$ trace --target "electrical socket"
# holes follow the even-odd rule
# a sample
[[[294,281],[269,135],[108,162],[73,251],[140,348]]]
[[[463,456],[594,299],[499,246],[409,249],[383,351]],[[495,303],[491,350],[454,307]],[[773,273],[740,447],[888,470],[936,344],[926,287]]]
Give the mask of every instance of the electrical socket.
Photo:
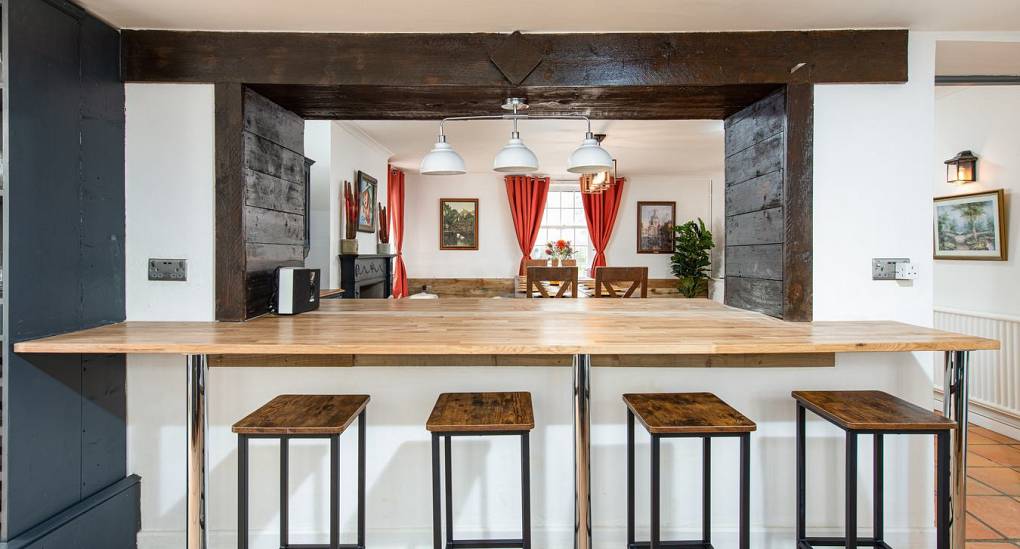
[[[910,265],[910,258],[874,258],[872,261],[872,268],[873,280],[897,280],[897,269],[899,265]],[[916,279],[916,266],[913,270]]]
[[[168,259],[150,258],[148,261],[148,280],[153,281],[187,281],[187,260],[183,259]]]

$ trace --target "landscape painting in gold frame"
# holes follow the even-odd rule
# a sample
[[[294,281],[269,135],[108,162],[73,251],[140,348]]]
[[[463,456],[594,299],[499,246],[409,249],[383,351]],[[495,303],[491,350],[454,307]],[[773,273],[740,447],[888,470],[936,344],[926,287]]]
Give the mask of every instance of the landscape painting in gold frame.
[[[934,198],[934,258],[956,260],[982,260],[1005,261],[1007,257],[1007,235],[1005,225],[1005,209],[1004,190],[995,190]]]

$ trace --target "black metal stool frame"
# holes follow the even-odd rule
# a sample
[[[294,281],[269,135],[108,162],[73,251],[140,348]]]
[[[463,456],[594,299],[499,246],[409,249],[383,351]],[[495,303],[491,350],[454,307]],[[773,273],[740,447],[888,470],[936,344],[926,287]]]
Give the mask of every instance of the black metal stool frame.
[[[846,433],[846,454],[845,537],[807,537],[806,529],[806,407],[797,401],[796,439],[797,495],[797,508],[796,531],[798,549],[829,546],[844,546],[848,548],[863,546],[892,549],[884,540],[884,434],[935,435],[937,444],[937,497],[936,522],[937,540],[936,549],[949,549],[950,531],[950,459],[949,430],[862,430],[846,429],[830,421]],[[859,537],[857,531],[857,449],[858,435],[870,435],[874,437],[873,452],[874,468],[873,537]]]
[[[238,549],[249,549],[248,519],[249,499],[248,448],[250,439],[280,439],[280,549],[365,549],[365,480],[366,410],[362,410],[358,417],[358,467],[357,496],[357,544],[340,544],[340,496],[339,489],[340,435],[273,435],[238,434]],[[289,544],[289,439],[328,439],[330,443],[330,520],[328,544]]]
[[[445,549],[462,549],[466,548],[479,549],[512,548],[531,549],[530,498],[530,431],[461,432],[432,432],[433,527],[433,535],[434,549],[444,549],[442,505],[445,509]],[[454,540],[453,523],[451,453],[453,437],[479,437],[482,436],[520,436],[521,450],[522,508],[522,537],[518,539],[494,539]],[[444,473],[445,489],[440,486],[440,439],[444,439],[444,452],[445,456]]]
[[[628,549],[654,549],[678,547],[712,549],[711,538],[711,439],[718,437],[740,438],[740,472],[739,549],[749,549],[750,465],[750,432],[716,433],[651,433],[651,453],[650,473],[651,479],[650,542],[635,542],[635,415],[628,407],[627,414],[627,541]],[[702,438],[703,444],[702,540],[664,541],[660,540],[660,443],[662,438]]]

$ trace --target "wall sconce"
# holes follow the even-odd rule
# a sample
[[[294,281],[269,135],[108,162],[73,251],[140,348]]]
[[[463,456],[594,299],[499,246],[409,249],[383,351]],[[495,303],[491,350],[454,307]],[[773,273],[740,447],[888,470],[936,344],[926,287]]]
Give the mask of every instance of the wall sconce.
[[[947,183],[952,183],[956,184],[973,182],[977,180],[976,173],[976,167],[978,158],[969,150],[964,150],[945,162],[947,169]]]

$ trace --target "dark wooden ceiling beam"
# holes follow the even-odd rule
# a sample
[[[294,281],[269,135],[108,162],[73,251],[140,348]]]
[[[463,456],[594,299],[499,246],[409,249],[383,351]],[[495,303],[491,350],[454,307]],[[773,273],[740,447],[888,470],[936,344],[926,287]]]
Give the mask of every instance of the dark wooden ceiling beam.
[[[638,120],[671,119],[723,119],[776,90],[780,86],[767,84],[727,86],[623,87],[588,88],[564,87],[516,87],[512,88],[465,86],[450,87],[362,86],[318,86],[262,84],[250,86],[258,93],[307,119],[369,120],[378,119],[431,120],[445,117],[500,113],[499,106],[506,96],[528,97],[531,114],[573,113],[583,114],[595,119]]]
[[[209,32],[128,30],[122,32],[123,75],[126,81],[167,82],[239,82],[253,84],[292,84],[330,86],[477,86],[503,89],[513,85],[491,59],[505,55],[508,42],[542,56],[536,67],[518,84],[531,87],[705,86],[801,83],[895,83],[907,80],[907,30],[788,31],[778,32],[553,34],[349,34]]]

